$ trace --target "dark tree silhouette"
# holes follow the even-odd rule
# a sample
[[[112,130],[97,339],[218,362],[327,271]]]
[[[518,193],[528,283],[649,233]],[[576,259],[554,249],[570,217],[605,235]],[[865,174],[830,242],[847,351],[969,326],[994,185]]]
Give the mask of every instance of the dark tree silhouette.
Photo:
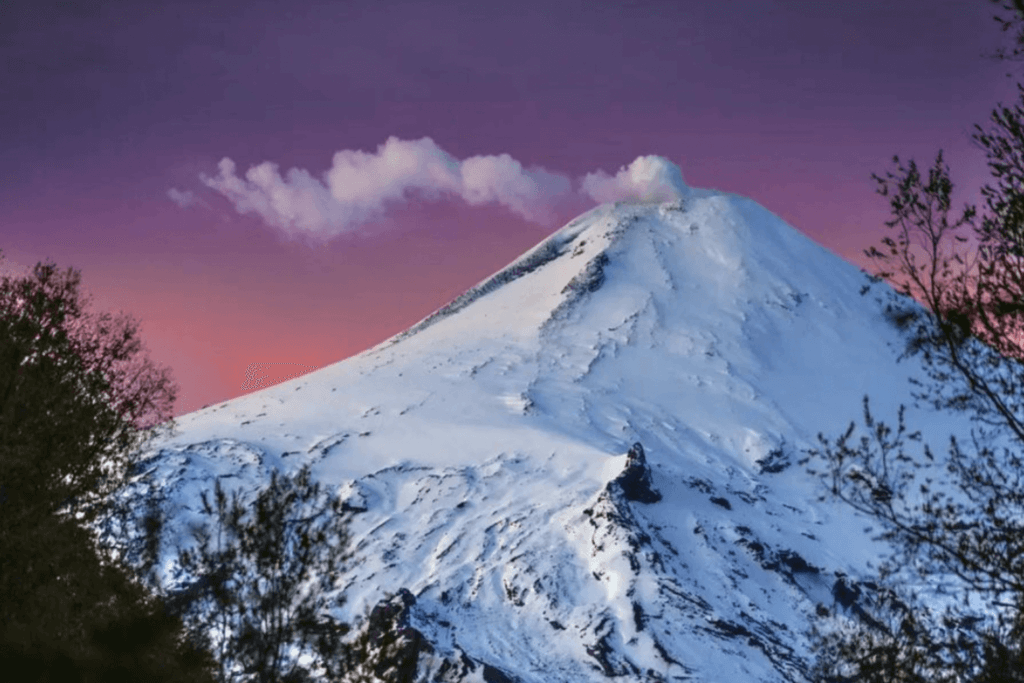
[[[351,557],[347,549],[350,513],[343,510],[340,498],[321,492],[320,483],[311,481],[309,465],[294,475],[279,477],[277,471],[249,506],[243,505],[236,491],[230,501],[217,480],[212,505],[203,491],[203,511],[211,522],[191,529],[198,546],[192,549],[178,549],[179,565],[197,580],[168,598],[168,605],[182,615],[195,642],[205,642],[219,660],[218,681],[250,680],[265,683],[308,681],[316,674],[337,678],[349,668],[351,658],[342,640],[349,628],[328,615],[328,594],[336,590],[342,567]],[[295,656],[301,652],[313,658],[312,665],[300,664]],[[333,604],[344,604],[342,595]]]
[[[1007,32],[1014,28],[1017,32],[1014,39],[1015,44],[1012,53],[1007,54],[1004,48],[998,48],[995,53],[984,55],[996,60],[1003,61],[1009,60],[1018,61],[1024,59],[1024,0],[989,0],[995,4],[999,4],[1000,8],[1010,12],[1010,19],[1005,19],[998,14],[992,17],[1000,26],[1002,31]],[[1007,72],[1007,78],[1013,75]]]
[[[905,355],[921,359],[927,379],[915,382],[914,399],[938,409],[964,412],[974,420],[969,445],[952,437],[944,458],[922,443],[920,433],[908,433],[901,408],[894,427],[875,419],[865,396],[863,426],[859,434],[854,422],[839,438],[819,437],[821,448],[810,452],[826,465],[821,475],[829,493],[881,523],[883,538],[893,543],[894,553],[882,567],[871,620],[815,628],[813,640],[818,657],[813,676],[818,681],[1004,683],[1024,681],[1024,387],[1024,118],[1024,87],[1020,87],[1021,103],[1011,108],[999,107],[992,113],[993,132],[976,127],[975,141],[986,151],[995,185],[982,188],[990,212],[978,224],[974,207],[966,207],[958,221],[949,222],[951,182],[940,152],[925,182],[913,161],[879,181],[879,194],[890,198],[895,234],[865,253],[879,263],[878,277],[887,279],[901,293],[886,300],[885,315],[907,336]],[[941,606],[892,579],[899,569],[917,576],[913,583],[958,595]],[[1017,16],[1003,27],[1024,25],[1024,3],[1014,0]],[[970,225],[973,236],[961,234]],[[1024,29],[1017,42],[1024,45]]]
[[[87,301],[79,292],[80,275],[71,269],[61,274],[52,263],[39,264],[28,277],[0,279],[0,671],[18,672],[19,680],[112,681],[116,680],[193,681],[211,680],[212,658],[185,640],[182,622],[172,617],[130,572],[97,546],[86,524],[113,509],[107,502],[123,483],[132,462],[131,452],[153,434],[172,406],[175,392],[166,371],[158,371],[143,353],[134,322],[127,318],[95,317],[85,311]]]

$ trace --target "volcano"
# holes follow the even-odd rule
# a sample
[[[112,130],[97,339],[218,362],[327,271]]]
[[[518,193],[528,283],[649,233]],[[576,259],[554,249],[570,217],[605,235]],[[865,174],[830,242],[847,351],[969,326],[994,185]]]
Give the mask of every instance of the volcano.
[[[200,493],[220,479],[227,490],[250,495],[277,471],[288,473],[310,463],[315,479],[341,494],[352,511],[354,560],[337,589],[348,599],[333,615],[352,624],[372,605],[390,604],[397,623],[423,636],[415,680],[552,682],[631,681],[786,682],[804,680],[808,668],[807,629],[820,614],[850,611],[857,581],[870,576],[887,547],[874,540],[870,521],[824,495],[823,484],[799,462],[821,433],[835,437],[861,415],[864,395],[883,419],[907,403],[907,420],[935,444],[966,423],[913,406],[907,379],[917,371],[912,362],[897,362],[904,343],[882,314],[881,300],[892,291],[806,237],[752,200],[720,191],[689,189],[679,200],[606,203],[576,218],[506,267],[409,329],[371,349],[314,372],[178,418],[173,432],[148,446],[138,493],[160,499],[172,521],[165,532],[165,548],[188,544],[187,527],[198,518]],[[161,579],[173,586],[170,549]]]

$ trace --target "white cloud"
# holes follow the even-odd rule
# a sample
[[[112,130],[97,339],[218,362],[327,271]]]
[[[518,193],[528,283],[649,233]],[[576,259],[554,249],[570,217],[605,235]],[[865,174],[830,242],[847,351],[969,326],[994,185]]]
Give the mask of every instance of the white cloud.
[[[180,191],[175,188],[170,188],[167,192],[168,197],[181,208],[187,208],[197,202],[195,194],[191,191]]]
[[[539,223],[547,223],[554,220],[553,207],[558,200],[571,192],[571,183],[568,177],[537,167],[524,171],[520,163],[507,154],[496,156],[477,156],[466,159],[461,163],[462,197],[468,204],[475,205],[495,201],[507,206],[510,210],[528,220]]]
[[[683,198],[689,193],[679,167],[663,157],[652,155],[637,157],[628,167],[622,167],[613,178],[602,171],[587,174],[582,181],[582,191],[600,204],[622,200],[661,201],[671,201]]]
[[[282,178],[277,165],[268,161],[249,168],[241,178],[236,173],[236,164],[229,157],[221,160],[217,177],[200,176],[203,183],[224,195],[240,213],[256,213],[268,224],[289,233],[325,240],[383,215],[390,204],[406,201],[412,195],[433,200],[442,195],[457,196],[472,206],[496,202],[526,220],[548,225],[557,220],[554,208],[567,201],[581,201],[568,176],[536,166],[526,169],[509,154],[472,156],[460,161],[439,147],[430,137],[405,141],[392,136],[373,153],[345,149],[334,154],[331,167],[318,179],[305,170],[292,167]],[[686,193],[680,169],[662,157],[650,156],[638,158],[612,179],[600,171],[583,177],[583,194],[600,202],[636,198],[675,199]]]

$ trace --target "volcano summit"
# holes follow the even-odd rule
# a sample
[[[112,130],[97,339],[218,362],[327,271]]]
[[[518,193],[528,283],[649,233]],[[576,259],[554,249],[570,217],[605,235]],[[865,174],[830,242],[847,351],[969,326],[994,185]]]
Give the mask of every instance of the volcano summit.
[[[805,680],[807,628],[821,611],[849,609],[849,582],[866,576],[884,547],[872,541],[865,519],[821,496],[821,483],[796,462],[820,432],[837,435],[859,414],[865,393],[882,416],[909,400],[909,363],[896,365],[902,342],[882,317],[877,284],[863,294],[869,278],[747,198],[689,188],[680,200],[604,204],[580,216],[505,268],[408,330],[354,357],[286,382],[179,418],[176,433],[152,444],[138,491],[161,499],[171,520],[164,547],[189,543],[184,531],[215,478],[248,496],[276,470],[289,473],[310,462],[316,480],[342,494],[353,511],[353,563],[338,590],[348,597],[334,616],[349,623],[391,593],[394,618],[422,635],[417,680],[554,682],[627,681],[785,682]],[[952,422],[911,408],[907,418],[935,441],[946,439]],[[163,568],[165,585],[172,585],[169,554]]]

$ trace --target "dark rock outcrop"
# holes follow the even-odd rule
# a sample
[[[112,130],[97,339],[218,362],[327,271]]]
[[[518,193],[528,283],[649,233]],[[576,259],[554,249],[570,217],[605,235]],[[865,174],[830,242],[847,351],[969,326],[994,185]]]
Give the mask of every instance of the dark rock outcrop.
[[[786,454],[781,446],[769,452],[764,458],[757,461],[760,474],[775,474],[783,471],[791,465],[791,458]]]
[[[832,589],[834,603],[849,611],[865,623],[880,632],[887,632],[886,627],[865,610],[861,603],[865,596],[861,586],[856,582],[848,578],[845,574],[839,573]]]
[[[562,294],[568,294],[577,299],[585,293],[597,291],[605,281],[604,268],[609,262],[608,256],[602,252],[588,262],[584,270],[572,278],[562,290]]]
[[[623,472],[608,485],[609,488],[618,488],[626,500],[649,504],[661,501],[662,494],[653,488],[650,468],[646,462],[643,446],[638,442],[633,444],[627,455],[626,464]]]
[[[392,345],[419,332],[435,323],[460,311],[481,297],[540,268],[561,256],[567,251],[571,240],[561,235],[553,235],[532,250],[479,285],[471,288],[424,319],[403,332],[390,339],[387,343]]]
[[[567,296],[552,311],[549,318],[544,324],[543,329],[554,321],[565,319],[570,313],[585,297],[601,288],[605,281],[605,268],[609,262],[608,256],[602,252],[588,262],[583,270],[573,277],[560,292]]]
[[[455,656],[443,658],[436,672],[432,672],[431,683],[461,683],[469,679],[476,680],[482,677],[485,683],[518,683],[518,680],[498,668],[476,660],[468,656],[457,646]],[[477,669],[481,669],[479,677],[475,675],[471,676]]]
[[[832,594],[835,602],[844,608],[851,608],[860,597],[862,592],[860,588],[856,583],[848,582],[844,575],[840,575],[835,582],[832,588]]]
[[[469,656],[457,646],[451,656],[436,657],[434,647],[423,633],[410,625],[410,613],[417,600],[409,590],[402,588],[394,595],[381,601],[373,608],[361,633],[353,644],[349,655],[363,673],[372,673],[379,680],[388,683],[412,683],[429,680],[433,683],[458,683],[481,675],[486,683],[517,683],[517,679],[498,668]]]
[[[422,655],[432,654],[434,649],[421,632],[409,625],[409,610],[417,601],[411,592],[403,587],[393,596],[378,603],[371,611],[364,630],[355,643],[352,654],[364,671],[373,673],[378,679],[392,683],[412,683],[416,680]]]
[[[813,566],[797,553],[791,550],[779,550],[776,561],[764,565],[766,569],[782,572],[790,575],[800,573],[811,573],[816,574],[820,572],[819,568]]]

